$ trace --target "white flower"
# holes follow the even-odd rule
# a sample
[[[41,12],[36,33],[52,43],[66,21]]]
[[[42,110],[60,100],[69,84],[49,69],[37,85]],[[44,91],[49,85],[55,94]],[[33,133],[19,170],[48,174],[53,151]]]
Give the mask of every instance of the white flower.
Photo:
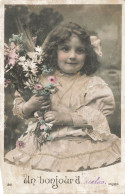
[[[23,57],[19,57],[19,61],[22,62],[24,62],[26,60],[25,56],[21,56]]]
[[[30,76],[29,75],[29,73],[32,73],[35,77],[37,72],[38,72],[37,69],[36,63],[32,61],[28,60],[26,61],[25,62],[21,64],[23,68],[24,69],[22,70],[27,72],[26,77]]]
[[[102,57],[102,51],[101,44],[100,46],[101,41],[98,37],[97,39],[97,36],[90,36],[90,40],[92,45],[94,49],[94,50],[98,56]]]
[[[35,52],[28,52],[27,55],[35,62],[37,62],[37,56]]]
[[[35,83],[39,83],[39,81],[40,81],[38,77],[31,77],[30,79],[33,84]]]
[[[30,65],[31,71],[33,74],[34,75],[36,75],[37,71],[38,73],[37,68],[36,63],[35,63],[32,61]]]
[[[37,112],[35,112],[34,115],[34,117],[38,117],[39,116]]]
[[[42,60],[42,48],[38,46],[35,48],[35,52],[29,52],[27,53],[30,58],[31,58],[33,62],[40,64]]]
[[[46,123],[46,125],[50,128],[54,127],[53,126],[53,124],[51,123]]]
[[[23,88],[30,88],[31,89],[32,88],[30,84],[28,83],[30,82],[26,82],[24,83],[25,87]]]
[[[36,49],[35,50],[38,54],[39,55],[43,54],[42,53],[42,47],[38,46],[34,48]]]
[[[34,77],[31,75],[27,76],[31,78],[27,78],[29,79],[23,84],[25,84],[25,88],[33,89],[35,84],[38,83],[39,83],[39,78],[38,77]]]
[[[25,60],[26,62],[26,60],[25,56],[23,56],[19,58],[18,65],[22,65],[23,67]]]

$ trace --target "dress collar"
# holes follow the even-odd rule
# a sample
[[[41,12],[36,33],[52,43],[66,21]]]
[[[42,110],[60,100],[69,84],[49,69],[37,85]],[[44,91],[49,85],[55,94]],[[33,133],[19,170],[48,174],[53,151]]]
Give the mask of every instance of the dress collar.
[[[71,79],[69,78],[73,79],[77,77],[86,76],[84,73],[84,75],[80,75],[80,72],[77,73],[73,75],[63,73],[58,70],[55,71],[55,76],[68,78]]]

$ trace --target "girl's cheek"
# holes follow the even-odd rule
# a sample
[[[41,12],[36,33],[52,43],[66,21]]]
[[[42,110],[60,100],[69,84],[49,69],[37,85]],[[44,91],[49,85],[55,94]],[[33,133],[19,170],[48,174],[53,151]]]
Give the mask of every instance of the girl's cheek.
[[[61,61],[65,60],[66,58],[66,53],[65,55],[62,51],[61,53],[58,53],[58,60]]]
[[[84,54],[83,56],[79,56],[79,59],[77,60],[81,61],[85,61],[86,56]]]

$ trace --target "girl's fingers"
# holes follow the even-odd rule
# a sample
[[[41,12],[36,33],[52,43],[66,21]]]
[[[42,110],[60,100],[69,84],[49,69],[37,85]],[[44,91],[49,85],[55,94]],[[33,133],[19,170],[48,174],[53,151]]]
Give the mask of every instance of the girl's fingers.
[[[56,121],[54,120],[48,123],[52,124],[55,124]]]
[[[54,118],[53,117],[49,117],[45,119],[46,122],[50,122],[54,121]]]
[[[40,102],[44,102],[48,100],[36,98],[36,101]]]
[[[48,100],[50,98],[43,96],[36,96],[37,100],[41,101],[44,100]]]
[[[41,104],[42,106],[46,105],[50,105],[50,101],[46,101],[48,102],[42,102]]]
[[[44,110],[50,108],[50,105],[46,105],[48,106],[41,106],[41,108],[39,109]]]
[[[51,102],[49,101],[40,101],[34,100],[33,103],[40,106],[45,105],[50,105]]]
[[[46,102],[50,103],[50,99],[44,99],[36,97],[34,97],[33,101],[37,103],[42,103]]]
[[[32,98],[37,98],[37,95],[36,94],[31,97]]]
[[[44,103],[50,103],[50,100],[37,100],[37,102]]]
[[[45,113],[44,116],[45,118],[49,117],[53,115],[51,111],[49,111]]]
[[[44,116],[45,120],[47,118],[53,117],[54,116],[50,114],[50,115],[45,116],[44,114]]]

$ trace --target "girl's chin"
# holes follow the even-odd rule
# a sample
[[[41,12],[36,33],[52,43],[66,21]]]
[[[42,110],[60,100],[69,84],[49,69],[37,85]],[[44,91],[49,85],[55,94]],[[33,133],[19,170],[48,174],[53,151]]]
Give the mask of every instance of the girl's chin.
[[[67,70],[61,70],[62,73],[72,75],[76,74],[80,71],[75,71]]]

